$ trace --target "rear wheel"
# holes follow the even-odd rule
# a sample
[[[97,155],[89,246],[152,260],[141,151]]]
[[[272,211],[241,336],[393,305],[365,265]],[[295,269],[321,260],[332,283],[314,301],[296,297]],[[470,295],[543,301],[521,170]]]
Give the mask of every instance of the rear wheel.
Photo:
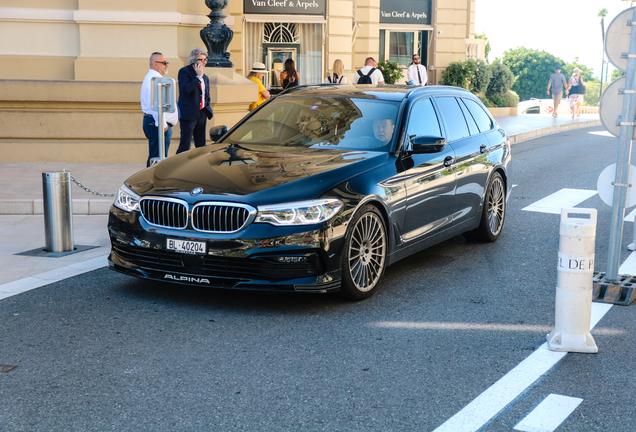
[[[478,228],[463,234],[466,239],[474,241],[493,242],[497,240],[502,231],[505,217],[506,205],[505,187],[504,182],[500,174],[497,172],[493,174],[490,180],[485,198],[480,224]]]
[[[366,205],[352,218],[347,236],[343,258],[341,295],[352,300],[360,300],[365,299],[373,295],[386,267],[387,245],[387,238],[385,225],[381,213],[372,205]]]

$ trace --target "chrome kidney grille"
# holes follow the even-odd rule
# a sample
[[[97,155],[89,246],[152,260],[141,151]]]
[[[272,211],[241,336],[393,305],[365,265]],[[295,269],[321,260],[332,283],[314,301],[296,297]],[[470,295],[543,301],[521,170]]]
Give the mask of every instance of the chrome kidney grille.
[[[240,230],[252,220],[256,213],[255,209],[245,205],[223,203],[217,202],[204,202],[194,206],[192,210],[192,224],[194,229],[199,231],[220,233],[225,232],[235,232]]]
[[[198,231],[217,233],[229,233],[239,231],[255,218],[256,211],[253,207],[241,204],[214,202],[204,202],[194,205],[190,214],[187,202],[178,199],[152,197],[140,199],[140,208],[143,218],[151,225],[160,227],[176,229],[186,229],[191,218],[192,228]]]
[[[186,203],[180,200],[165,198],[141,198],[140,205],[141,212],[145,220],[152,225],[169,228],[182,229],[186,228],[188,220],[188,209]]]

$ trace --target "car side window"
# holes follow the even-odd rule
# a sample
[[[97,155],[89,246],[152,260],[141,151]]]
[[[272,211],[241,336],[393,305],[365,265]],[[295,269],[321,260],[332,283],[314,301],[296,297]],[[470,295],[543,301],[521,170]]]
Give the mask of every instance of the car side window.
[[[449,137],[448,137],[451,142],[469,136],[469,132],[467,124],[462,111],[457,100],[453,97],[437,97],[435,100],[440,110],[446,124]]]
[[[479,104],[472,100],[468,99],[462,99],[465,103],[476,122],[481,132],[485,132],[491,130],[493,126],[492,121],[490,117]]]
[[[478,135],[480,132],[475,121],[473,117],[463,102],[463,99],[458,99],[462,111],[466,120],[467,124],[469,128],[470,135]]]
[[[409,140],[408,146],[411,148],[413,139],[418,136],[424,136],[443,137],[437,115],[430,99],[427,98],[416,101],[410,112],[409,121],[407,128],[407,136]]]

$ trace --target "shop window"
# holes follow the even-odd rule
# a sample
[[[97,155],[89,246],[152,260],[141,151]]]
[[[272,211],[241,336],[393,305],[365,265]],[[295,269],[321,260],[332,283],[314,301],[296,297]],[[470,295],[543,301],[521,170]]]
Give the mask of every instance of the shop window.
[[[427,39],[427,31],[402,32],[386,30],[380,30],[380,40],[379,61],[388,60],[392,62],[397,62],[401,65],[411,65],[413,53],[419,54],[422,59],[422,64],[426,65],[427,48],[424,43]]]
[[[322,79],[322,25],[314,23],[269,23],[247,22],[245,26],[245,59],[246,71],[255,62],[261,62],[265,64],[269,72],[264,84],[269,88],[275,88],[280,86],[280,75],[286,59],[290,58],[295,61],[296,68],[300,75],[299,84],[321,83]]]

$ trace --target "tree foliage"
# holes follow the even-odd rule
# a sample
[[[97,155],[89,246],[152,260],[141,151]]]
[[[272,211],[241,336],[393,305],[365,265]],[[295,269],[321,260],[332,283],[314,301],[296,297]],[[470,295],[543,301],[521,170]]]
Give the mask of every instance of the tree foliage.
[[[492,75],[491,79],[486,91],[487,96],[497,95],[501,95],[507,92],[513,86],[515,79],[514,75],[508,66],[502,64],[496,59],[489,67],[491,71]]]
[[[549,78],[554,72],[556,66],[562,66],[565,61],[546,52],[521,47],[519,48],[505,51],[501,62],[509,67],[515,77],[515,82],[511,89],[516,92],[522,101],[527,100],[533,97],[538,98],[544,98]]]
[[[626,74],[625,73],[625,72],[619,69],[614,69],[611,76],[611,81],[613,81],[618,78]]]
[[[463,62],[457,62],[451,63],[443,73],[442,78],[443,84],[461,87],[476,93],[485,92],[491,79],[491,71],[485,61],[469,59]]]

